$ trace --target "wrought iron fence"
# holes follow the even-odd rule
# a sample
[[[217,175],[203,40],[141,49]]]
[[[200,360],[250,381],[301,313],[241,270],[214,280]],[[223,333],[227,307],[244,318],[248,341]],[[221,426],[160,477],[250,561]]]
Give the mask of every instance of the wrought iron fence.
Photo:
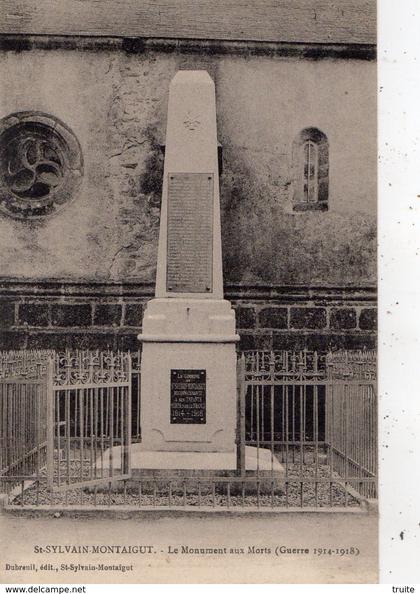
[[[46,415],[47,401],[46,383],[44,379],[51,355],[50,351],[10,351],[6,353],[0,351],[0,424],[1,428],[0,443],[0,470],[1,490],[12,495],[18,484],[23,486],[26,481],[35,477],[40,478],[41,468],[46,464],[47,436],[47,419]]]
[[[73,486],[84,486],[103,481],[105,477],[117,480],[128,476],[130,466],[129,462],[131,439],[131,357],[129,353],[88,351],[58,353],[54,358],[51,377],[46,379],[50,393],[47,405],[49,443],[47,461],[47,474],[49,487],[55,489],[67,489]]]
[[[0,420],[2,431],[0,458],[0,490],[13,495],[19,483],[21,490],[34,481],[40,484],[46,481],[48,489],[70,488],[69,486],[90,483],[106,476],[117,478],[128,475],[131,434],[133,429],[139,434],[139,424],[131,425],[131,381],[137,386],[136,397],[139,398],[139,372],[132,374],[131,366],[132,356],[128,353],[80,351],[57,353],[46,351],[16,351],[0,353]],[[115,451],[115,445],[119,448],[118,455]]]
[[[376,354],[371,351],[357,351],[319,354],[315,352],[271,352],[251,351],[243,354],[239,376],[245,379],[239,399],[239,441],[238,464],[243,475],[247,467],[246,445],[256,449],[256,475],[260,475],[260,468],[268,469],[272,477],[284,484],[287,505],[289,502],[288,493],[291,488],[299,493],[299,505],[333,505],[333,499],[341,499],[346,507],[349,499],[376,498],[377,417],[376,398]]]
[[[15,505],[117,505],[122,504],[146,507],[283,507],[296,508],[358,506],[363,499],[376,497],[376,356],[370,351],[332,353],[248,351],[238,360],[237,470],[233,471],[206,473],[179,471],[161,473],[142,471],[129,473],[130,438],[134,441],[141,441],[140,410],[140,353],[81,352],[54,354],[50,351],[0,354],[0,417],[3,427],[12,414],[15,429],[24,414],[39,428],[34,432],[26,419],[28,440],[20,440],[18,450],[14,444],[19,438],[16,430],[3,441],[0,469],[0,484],[7,484]],[[34,372],[39,392],[37,414],[29,415],[25,411],[31,396],[16,396],[21,380],[29,383]],[[20,481],[20,494],[10,489]],[[36,432],[36,456],[31,455]],[[4,461],[12,459],[21,463],[13,466]]]
[[[141,350],[130,351],[131,359],[131,398],[132,402],[131,407],[131,428],[132,426],[131,435],[132,442],[141,442],[141,420],[140,416],[141,410]]]
[[[377,411],[376,382],[376,355],[373,351],[346,352],[330,353],[326,357],[327,365],[326,418],[326,442],[328,446],[328,462],[332,471],[337,473],[363,496],[370,498],[377,498]]]

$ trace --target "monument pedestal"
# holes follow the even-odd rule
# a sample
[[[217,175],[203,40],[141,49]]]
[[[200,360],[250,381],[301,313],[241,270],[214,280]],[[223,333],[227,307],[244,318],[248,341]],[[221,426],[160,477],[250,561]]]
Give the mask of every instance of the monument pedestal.
[[[236,408],[236,356],[235,343],[239,338],[235,331],[235,316],[230,303],[222,299],[182,299],[160,298],[149,301],[143,320],[143,333],[139,338],[143,342],[141,382],[142,405],[141,409],[142,449],[150,451],[155,450],[201,452],[233,452],[235,448]]]
[[[131,450],[132,474],[133,478],[172,478],[177,476],[184,477],[191,477],[210,478],[216,476],[237,476],[236,457],[236,451],[224,452],[197,452],[175,451],[144,451],[141,443],[134,443]],[[258,477],[262,479],[281,479],[285,477],[285,470],[283,466],[271,452],[270,449],[260,448],[257,454],[257,448],[250,446],[245,447],[245,474],[258,472]],[[114,470],[120,470],[121,466],[120,462],[122,458],[120,446],[115,446],[113,450]],[[106,473],[109,466],[109,449],[102,458],[97,461],[98,468]]]

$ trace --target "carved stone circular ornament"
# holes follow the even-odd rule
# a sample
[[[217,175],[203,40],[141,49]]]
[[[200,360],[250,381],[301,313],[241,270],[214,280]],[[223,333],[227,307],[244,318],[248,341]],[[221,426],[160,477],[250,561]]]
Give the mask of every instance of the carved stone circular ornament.
[[[57,212],[73,197],[81,181],[83,170],[83,163],[80,145],[71,130],[56,118],[39,112],[18,112],[0,120],[0,210],[14,218],[31,219],[43,217]]]

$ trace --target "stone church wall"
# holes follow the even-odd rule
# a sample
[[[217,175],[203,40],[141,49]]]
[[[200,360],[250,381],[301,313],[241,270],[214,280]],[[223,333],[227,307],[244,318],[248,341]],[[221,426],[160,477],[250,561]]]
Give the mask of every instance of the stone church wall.
[[[61,47],[17,52],[15,47],[0,53],[0,119],[18,111],[38,111],[56,117],[70,128],[81,145],[84,175],[74,198],[53,216],[31,220],[14,219],[6,214],[0,214],[0,315],[3,328],[0,349],[15,341],[23,346],[105,346],[134,348],[144,302],[152,295],[156,265],[168,84],[178,69],[207,69],[216,83],[219,140],[222,150],[221,198],[225,293],[236,305],[243,348],[312,348],[373,346],[375,334],[376,234],[376,64],[372,59],[294,55],[290,53],[236,51],[222,44],[216,52],[172,47],[135,51],[107,48],[78,50]],[[327,136],[329,147],[329,184],[328,211],[294,212],[292,145],[301,130],[314,126]]]

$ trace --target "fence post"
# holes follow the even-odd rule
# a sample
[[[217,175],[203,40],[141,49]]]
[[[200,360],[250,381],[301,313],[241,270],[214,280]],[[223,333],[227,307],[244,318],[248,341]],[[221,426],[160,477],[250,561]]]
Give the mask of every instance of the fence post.
[[[132,420],[131,416],[132,398],[132,365],[131,354],[127,352],[127,377],[128,381],[127,394],[127,401],[125,409],[126,413],[125,426],[125,436],[123,446],[123,466],[122,473],[128,476],[131,472],[131,448]],[[123,357],[122,353],[121,357]]]
[[[236,439],[237,447],[237,471],[241,476],[245,476],[246,472],[245,445],[245,357],[243,353],[237,363],[237,441]]]
[[[53,383],[53,371],[54,361],[52,357],[48,359],[46,376],[45,380],[46,384],[45,384],[47,404],[47,481],[48,489],[52,490],[53,486],[54,470],[54,419],[55,409]]]

